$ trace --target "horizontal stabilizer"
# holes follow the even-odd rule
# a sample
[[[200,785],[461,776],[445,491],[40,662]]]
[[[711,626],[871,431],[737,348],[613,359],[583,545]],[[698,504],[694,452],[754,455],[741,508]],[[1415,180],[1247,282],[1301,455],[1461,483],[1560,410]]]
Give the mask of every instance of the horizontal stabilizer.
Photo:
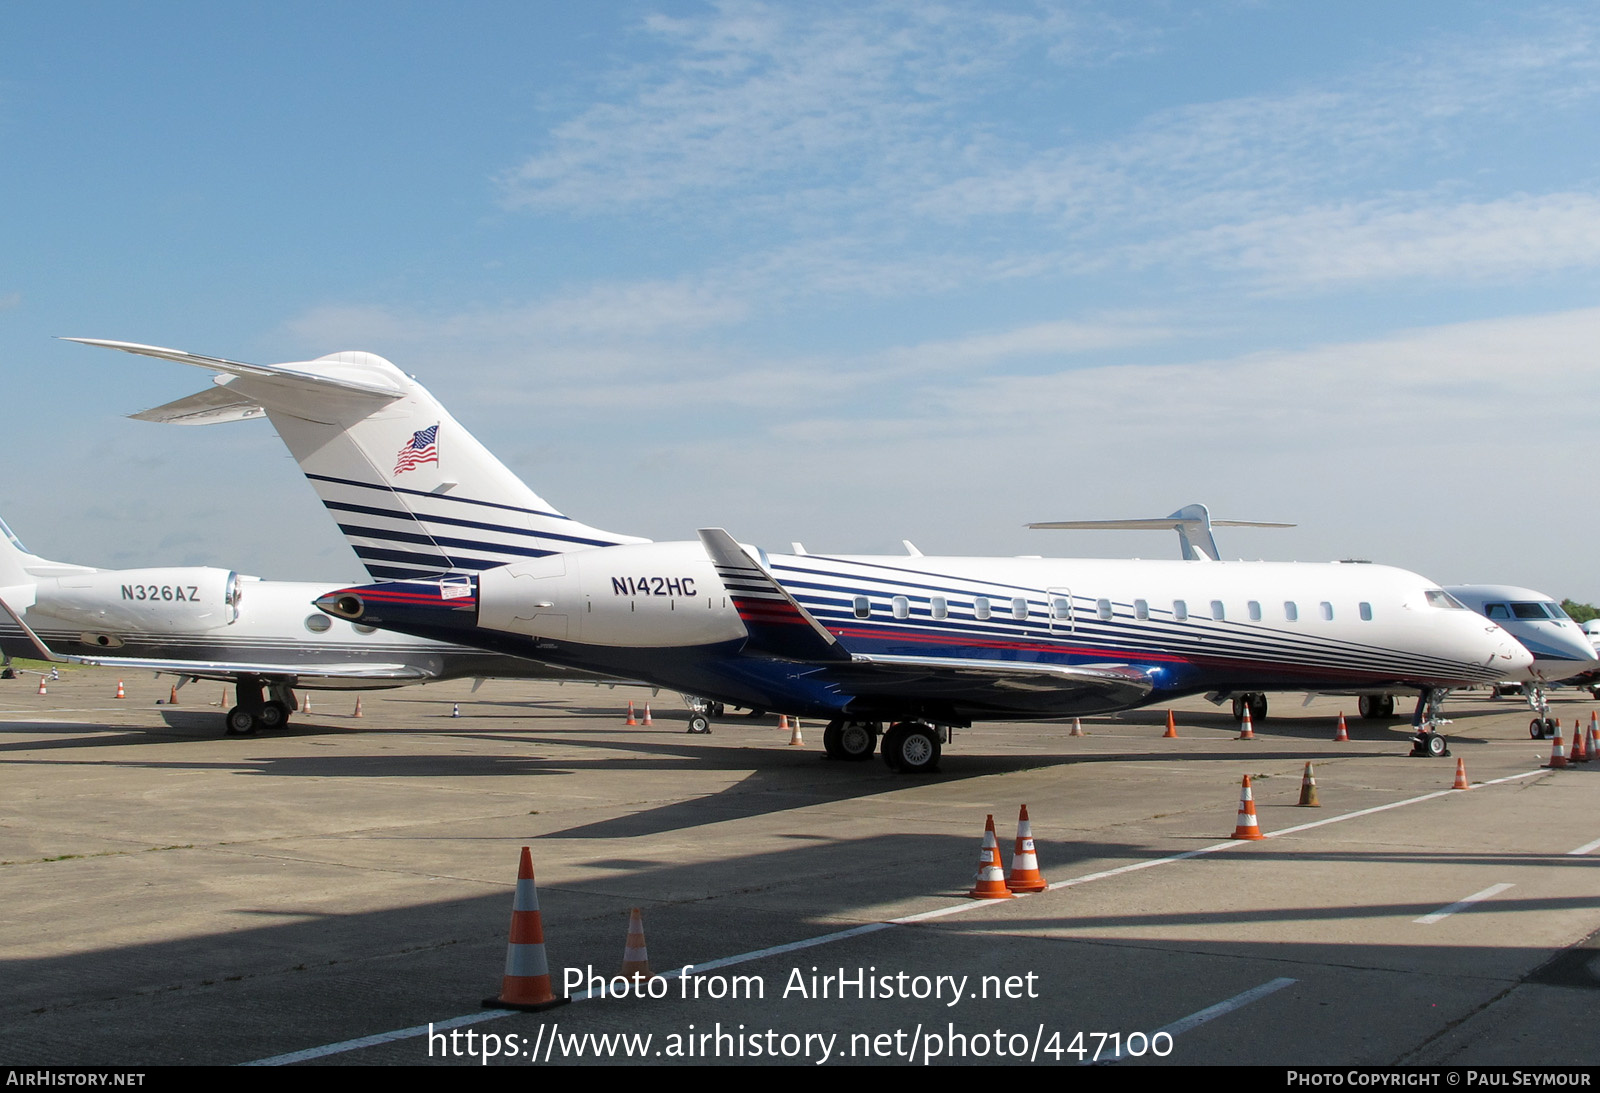
[[[1215,526],[1240,527],[1291,528],[1297,525],[1286,523],[1211,519],[1207,507],[1201,504],[1190,504],[1163,518],[1037,522],[1026,525],[1029,529],[1085,530],[1171,530],[1177,533],[1180,540],[1181,556],[1186,560],[1218,560],[1220,555],[1210,529]]]
[[[734,540],[724,529],[699,529],[698,534],[749,635],[748,650],[803,661],[848,659],[848,655],[838,644],[837,639],[785,590],[766,568]]]
[[[204,425],[251,419],[264,416],[265,411],[258,401],[234,393],[225,386],[220,385],[166,404],[130,415],[131,419],[160,423],[186,425]]]
[[[341,378],[288,365],[258,365],[199,355],[171,349],[103,339],[62,338],[69,341],[184,363],[236,376],[264,379],[279,379],[341,393],[367,395],[386,402],[407,394],[401,386],[378,379],[370,381]]]

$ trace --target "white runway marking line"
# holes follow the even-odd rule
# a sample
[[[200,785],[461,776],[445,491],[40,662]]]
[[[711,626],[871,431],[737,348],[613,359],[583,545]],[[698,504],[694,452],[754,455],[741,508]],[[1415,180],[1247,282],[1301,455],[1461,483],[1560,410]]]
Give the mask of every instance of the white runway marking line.
[[[1589,843],[1567,852],[1568,856],[1579,856],[1586,855],[1600,847],[1600,838]]]
[[[1455,913],[1466,909],[1477,903],[1491,898],[1512,887],[1511,883],[1497,884],[1449,905],[1440,910],[1413,920],[1416,924],[1434,924]]]
[[[1297,982],[1295,978],[1280,977],[1227,999],[1156,1030],[1150,1034],[1152,1038],[1160,1033],[1166,1033],[1174,1039],[1179,1035],[1267,996]],[[1124,1056],[1120,1050],[1105,1061],[1114,1062]]]
[[[693,965],[696,970],[713,970],[900,926],[950,916],[990,905],[989,901],[974,900],[897,918]],[[426,1035],[430,1026],[424,1025],[354,1039],[263,1059],[239,1065],[283,1065]],[[1233,848],[1251,845],[1254,840],[1229,840],[1187,852],[1140,862],[1051,884],[1047,892]],[[1268,839],[1455,794],[1459,791],[1441,790],[1385,805],[1356,811],[1265,834]],[[513,1015],[516,1011],[490,1010],[464,1017],[451,1018],[431,1024],[435,1031]],[[1539,775],[1545,770],[1538,769],[1478,784],[1488,786]],[[588,1000],[589,992],[571,995],[573,1001]],[[663,974],[665,978],[676,977],[681,969]]]

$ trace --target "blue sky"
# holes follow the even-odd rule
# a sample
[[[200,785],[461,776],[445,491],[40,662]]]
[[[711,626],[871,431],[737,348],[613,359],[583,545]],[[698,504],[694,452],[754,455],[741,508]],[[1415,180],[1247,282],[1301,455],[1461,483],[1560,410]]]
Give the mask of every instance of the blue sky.
[[[671,540],[712,524],[769,547],[876,553],[910,538],[927,553],[1173,556],[1170,536],[1023,531],[1029,520],[1159,515],[1204,500],[1218,517],[1295,521],[1295,531],[1228,531],[1225,553],[1278,559],[1375,558],[1453,582],[1493,580],[1599,602],[1591,411],[1600,345],[1600,18],[1589,4],[1358,3],[1064,4],[62,4],[0,8],[0,371],[13,428],[0,512],[35,552],[96,565],[215,564],[277,578],[346,581],[360,570],[265,423],[183,430],[121,417],[203,387],[199,371],[52,340],[57,334],[139,341],[247,361],[295,361],[349,348],[379,352],[429,385],[486,444],[563,511],[598,526]]]

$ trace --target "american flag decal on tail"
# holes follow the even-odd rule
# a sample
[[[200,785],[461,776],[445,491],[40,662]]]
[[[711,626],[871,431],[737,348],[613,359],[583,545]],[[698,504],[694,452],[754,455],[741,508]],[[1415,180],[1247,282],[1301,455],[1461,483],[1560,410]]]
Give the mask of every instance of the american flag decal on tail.
[[[424,463],[438,464],[437,439],[440,426],[436,425],[415,432],[410,441],[403,445],[398,454],[395,468],[393,473],[397,476]]]

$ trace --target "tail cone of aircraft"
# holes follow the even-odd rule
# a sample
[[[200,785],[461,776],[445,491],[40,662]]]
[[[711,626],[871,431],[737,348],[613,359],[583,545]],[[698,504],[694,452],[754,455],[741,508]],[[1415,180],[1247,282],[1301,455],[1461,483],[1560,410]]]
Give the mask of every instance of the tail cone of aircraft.
[[[1302,778],[1300,798],[1296,805],[1303,807],[1320,807],[1312,762],[1308,761],[1305,765]]]
[[[992,814],[987,817],[975,886],[968,893],[971,898],[982,899],[1008,899],[1014,896],[1006,884]]]
[[[1250,777],[1246,774],[1243,778],[1239,803],[1236,829],[1230,838],[1239,839],[1260,839],[1265,838],[1258,826],[1253,799]]]
[[[1006,881],[1007,888],[1013,892],[1031,893],[1045,890],[1048,886],[1039,869],[1027,806],[1023,804],[1020,809],[1017,834],[1011,871]]]
[[[636,982],[646,981],[654,978],[649,965],[649,960],[642,920],[642,910],[636,907],[631,910],[622,964],[621,975]]]
[[[1459,790],[1465,790],[1470,789],[1470,784],[1468,783],[1464,766],[1464,759],[1458,758],[1455,780],[1452,789]]]
[[[550,1008],[571,1001],[566,997],[556,995],[552,989],[532,864],[530,847],[522,847],[510,927],[505,968],[500,996],[483,1000],[483,1005],[515,1010],[536,1011]]]
[[[1333,738],[1334,742],[1348,742],[1349,738],[1345,716],[1341,710],[1339,716],[1337,728]]]
[[[1162,737],[1165,739],[1177,739],[1178,735],[1175,724],[1174,712],[1169,708],[1166,713],[1166,730]]]

